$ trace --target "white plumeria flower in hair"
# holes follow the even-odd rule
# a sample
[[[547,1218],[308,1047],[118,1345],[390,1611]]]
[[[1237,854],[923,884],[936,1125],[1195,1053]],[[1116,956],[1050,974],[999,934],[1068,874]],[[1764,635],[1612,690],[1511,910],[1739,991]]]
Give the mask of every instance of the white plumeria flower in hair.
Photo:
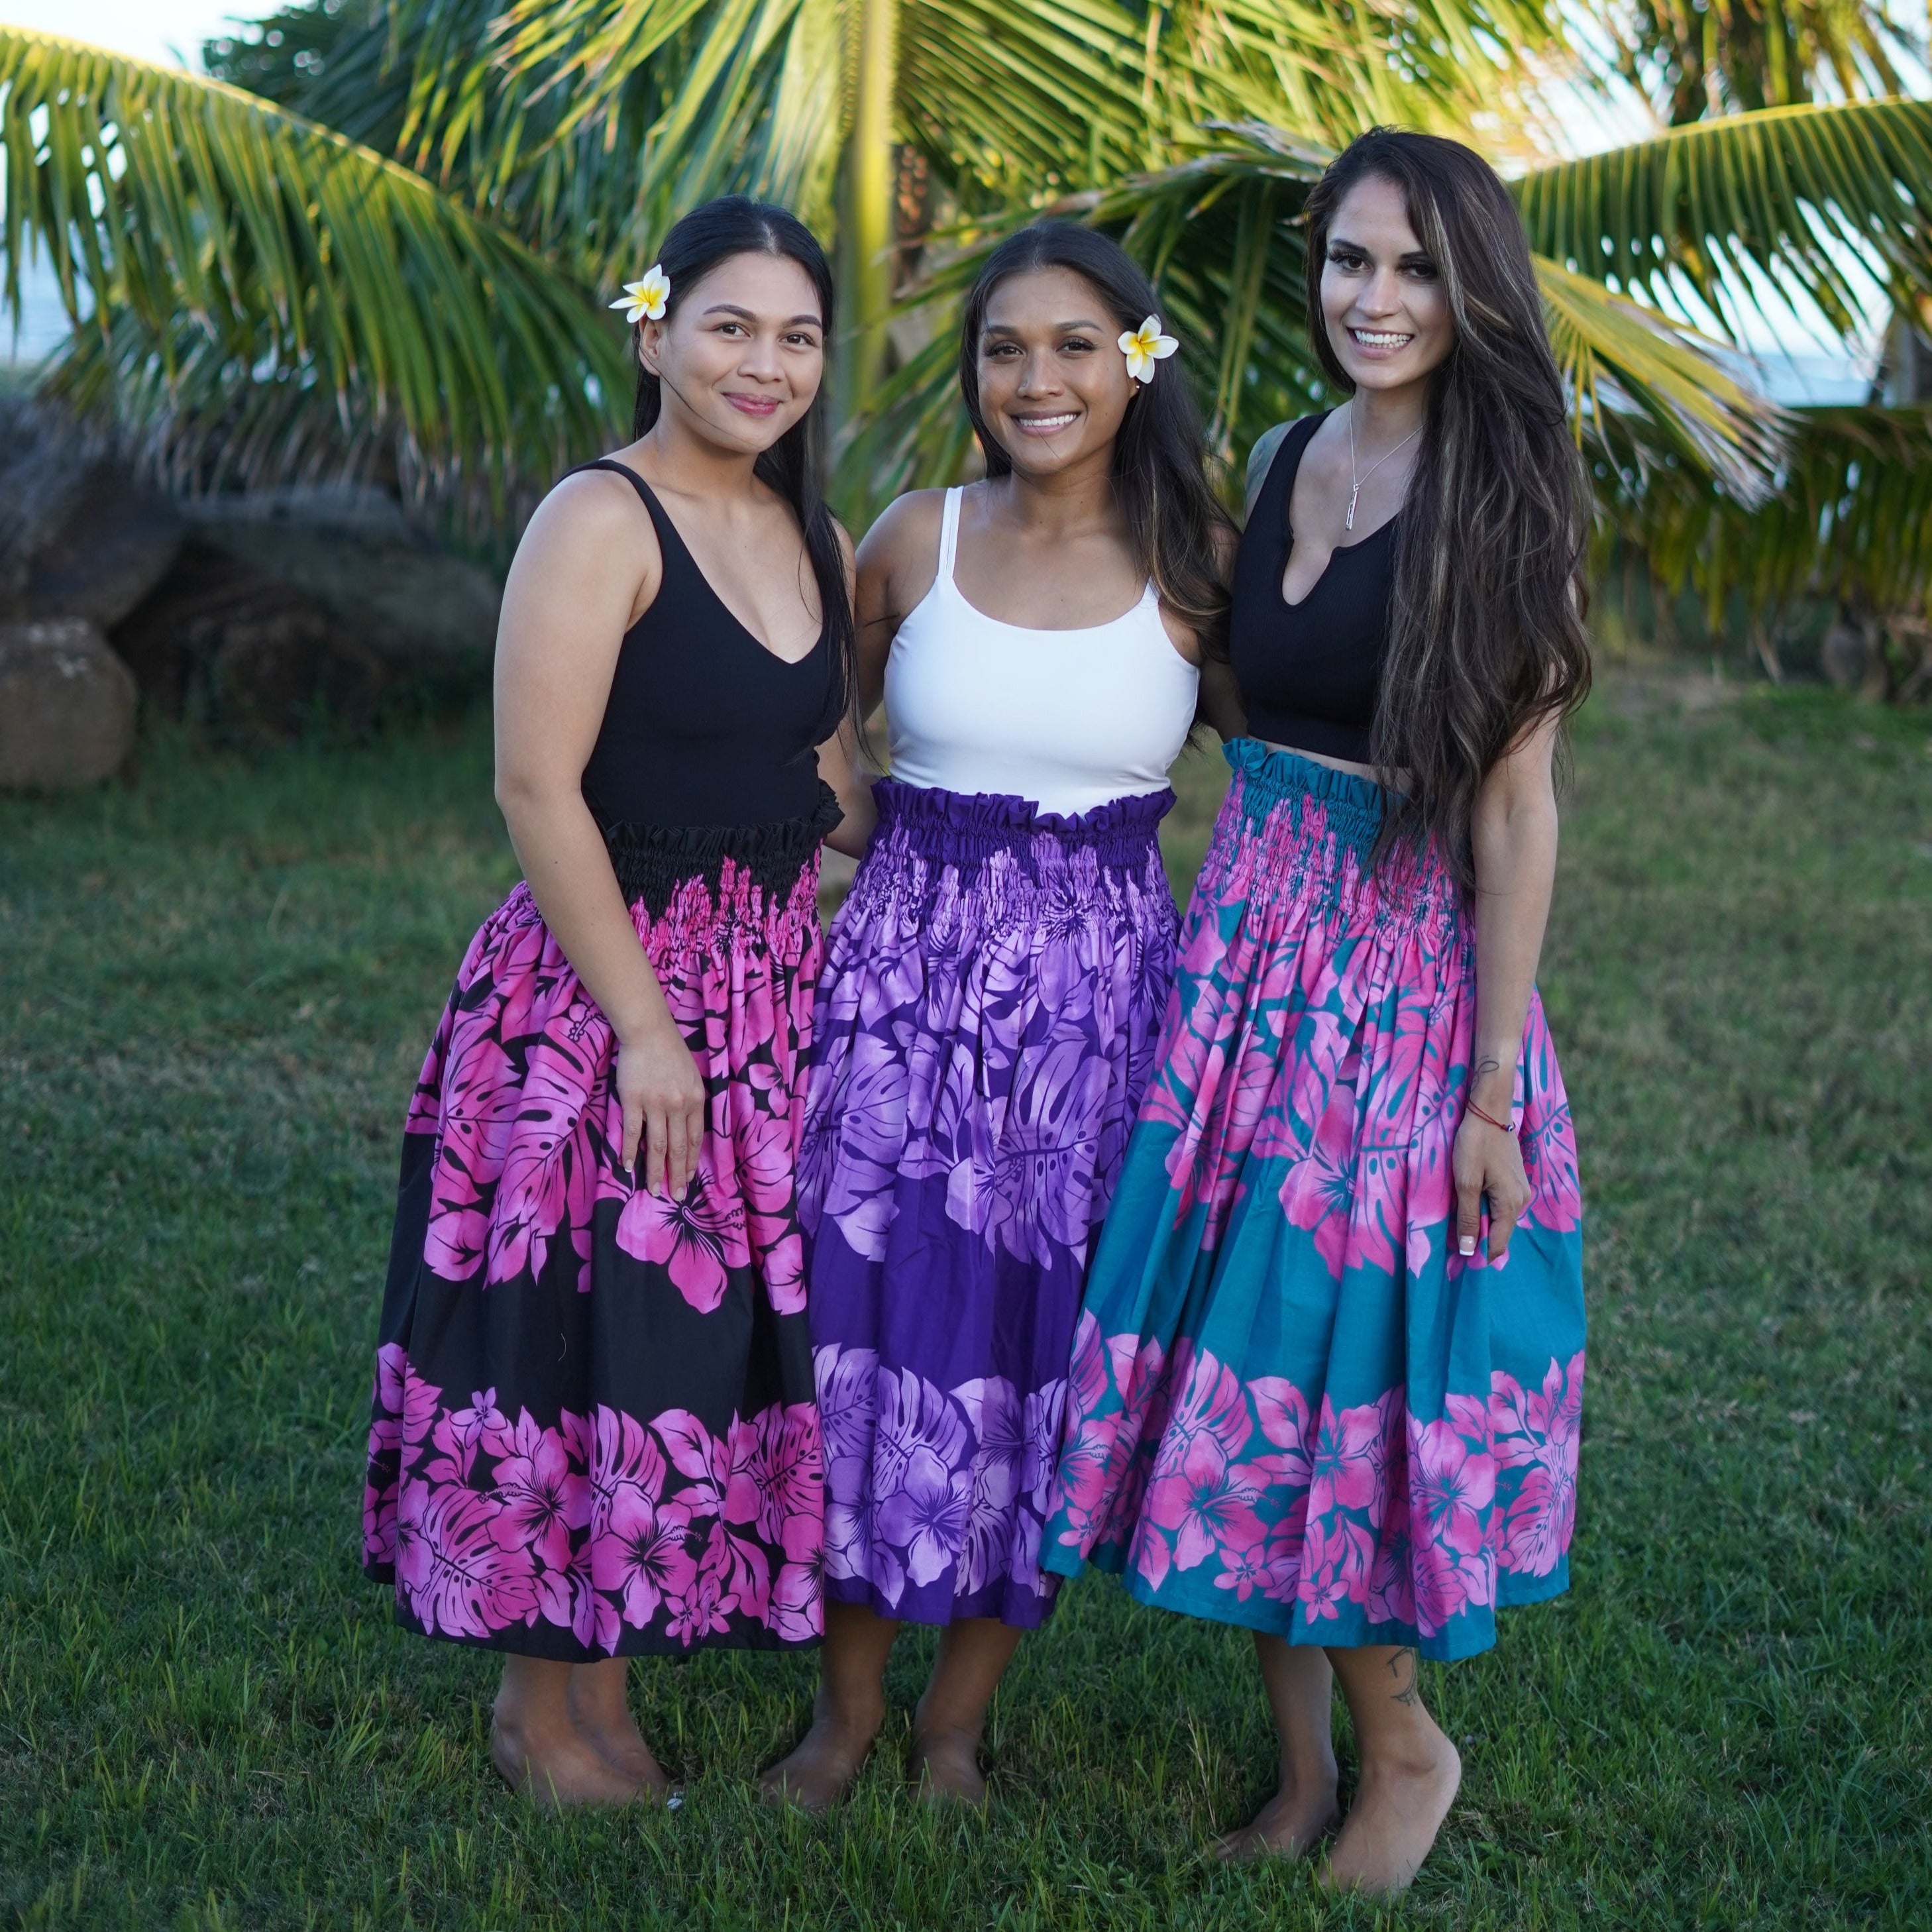
[[[1149,315],[1136,331],[1124,332],[1118,339],[1118,346],[1125,353],[1129,376],[1144,384],[1150,383],[1155,374],[1154,364],[1174,355],[1179,347],[1178,339],[1162,333],[1159,315]]]
[[[633,325],[644,319],[662,320],[664,315],[671,284],[660,264],[653,264],[640,280],[623,284],[624,295],[608,305],[611,309],[625,310],[626,322]]]

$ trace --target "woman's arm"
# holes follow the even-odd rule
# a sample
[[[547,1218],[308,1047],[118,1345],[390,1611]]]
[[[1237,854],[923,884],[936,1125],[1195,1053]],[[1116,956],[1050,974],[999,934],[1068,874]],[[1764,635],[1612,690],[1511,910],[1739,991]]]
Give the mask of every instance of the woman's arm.
[[[922,498],[943,498],[942,492],[928,491],[897,499],[883,512],[859,544],[856,553],[854,604],[861,680],[860,716],[867,718],[883,700],[886,668],[892,644],[902,622],[917,599],[908,600],[904,581],[914,526],[929,523],[937,533],[938,518],[920,514]],[[936,550],[936,534],[928,538],[928,547]],[[928,589],[932,574],[928,558]]]
[[[541,506],[520,545],[505,588],[495,664],[496,795],[538,910],[590,996],[610,1021],[619,1046],[614,1082],[622,1114],[622,1165],[634,1169],[642,1138],[644,1185],[683,1198],[704,1132],[705,1088],[638,938],[600,833],[582,795],[582,776],[598,736],[623,633],[656,595],[662,568],[654,531],[622,480],[594,472],[566,480]]]
[[[1477,1010],[1466,1109],[1456,1138],[1453,1164],[1456,1190],[1458,1251],[1470,1256],[1479,1237],[1481,1198],[1488,1196],[1490,1218],[1487,1252],[1493,1260],[1503,1254],[1531,1192],[1514,1126],[1514,1084],[1553,884],[1559,832],[1552,768],[1559,722],[1552,717],[1539,723],[1492,770],[1478,794],[1472,826],[1477,967]]]
[[[857,745],[856,730],[848,719],[836,735],[818,747],[820,776],[837,794],[844,814],[838,825],[828,835],[826,842],[833,850],[855,859],[862,858],[878,818],[870,778],[864,771]]]

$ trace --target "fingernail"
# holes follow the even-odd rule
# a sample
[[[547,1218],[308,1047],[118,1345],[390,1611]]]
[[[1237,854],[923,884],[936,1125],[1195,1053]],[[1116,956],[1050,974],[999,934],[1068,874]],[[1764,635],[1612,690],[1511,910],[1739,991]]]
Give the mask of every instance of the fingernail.
[[[1464,1258],[1472,1257],[1475,1245],[1474,1238],[1469,1237],[1459,1238],[1459,1253]]]

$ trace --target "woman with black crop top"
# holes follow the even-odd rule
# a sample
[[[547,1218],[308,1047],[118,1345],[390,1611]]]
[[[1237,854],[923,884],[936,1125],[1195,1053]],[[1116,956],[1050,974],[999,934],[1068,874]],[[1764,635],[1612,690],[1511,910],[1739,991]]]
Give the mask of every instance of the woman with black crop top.
[[[496,1768],[542,1803],[622,1802],[668,1788],[627,1708],[625,1659],[716,1646],[778,1648],[818,1639],[822,1474],[794,1178],[820,940],[815,899],[820,841],[856,850],[870,826],[869,795],[853,781],[847,740],[854,640],[848,548],[819,496],[817,395],[832,320],[830,274],[818,244],[784,211],[734,197],[698,208],[671,230],[658,265],[628,292],[640,368],[634,442],[560,482],[532,519],[506,584],[496,658],[496,790],[526,878],[472,940],[410,1106],[377,1360],[364,1514],[364,1563],[408,1629],[507,1652],[490,1737]]]
[[[1507,191],[1468,148],[1426,136],[1372,133],[1334,163],[1307,203],[1310,314],[1317,354],[1347,402],[1266,440],[1235,572],[1229,648],[1252,735],[1227,746],[1234,778],[1186,919],[1162,1051],[1090,1273],[1076,1343],[1042,1565],[1072,1574],[1090,1558],[1147,1602],[1252,1628],[1280,1743],[1280,1790],[1222,1856],[1310,1849],[1336,1816],[1330,1703],[1339,1679],[1362,1761],[1354,1802],[1327,1860],[1330,1882],[1390,1892],[1409,1882],[1446,1816],[1460,1778],[1458,1756],[1420,1702],[1417,1658],[1461,1658],[1493,1642],[1496,1610],[1562,1592],[1574,1514],[1584,1335],[1577,1164],[1568,1104],[1534,980],[1556,861],[1553,748],[1588,678],[1578,575],[1588,502],[1526,242]]]

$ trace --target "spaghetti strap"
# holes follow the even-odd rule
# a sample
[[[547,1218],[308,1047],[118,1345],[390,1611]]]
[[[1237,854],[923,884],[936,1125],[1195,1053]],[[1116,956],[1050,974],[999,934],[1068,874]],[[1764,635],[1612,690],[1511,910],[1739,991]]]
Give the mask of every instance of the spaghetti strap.
[[[954,485],[946,490],[943,512],[936,581],[949,592],[957,589],[954,580],[960,506],[964,487]]]
[[[613,459],[599,459],[579,466],[568,473],[574,474],[590,470],[601,470],[622,475],[634,486],[646,508],[652,515],[654,524],[663,509],[649,485],[633,469]]]

